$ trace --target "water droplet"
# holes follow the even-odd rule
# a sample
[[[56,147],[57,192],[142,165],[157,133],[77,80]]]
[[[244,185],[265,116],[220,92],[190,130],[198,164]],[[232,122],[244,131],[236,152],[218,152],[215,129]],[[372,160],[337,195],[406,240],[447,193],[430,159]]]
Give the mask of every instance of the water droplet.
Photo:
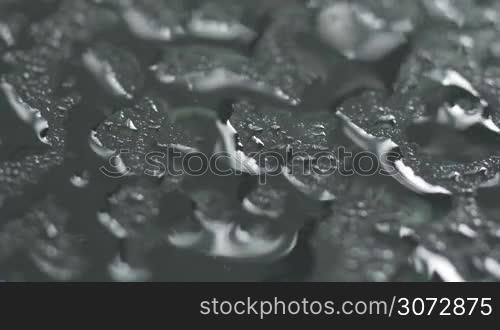
[[[466,237],[469,238],[473,239],[477,237],[477,232],[465,224],[459,224],[456,228],[457,232]]]
[[[408,239],[415,240],[415,239],[417,236],[415,231],[409,227],[401,226],[400,230],[399,231],[399,237],[402,239]]]
[[[130,118],[127,118],[126,123],[127,124],[125,124],[127,128],[134,131],[138,131],[138,129],[134,123]]]
[[[104,62],[96,56],[97,55],[90,51],[83,55],[83,59],[84,63],[89,71],[93,73],[93,74],[102,85],[111,91],[114,95],[126,98],[127,99],[131,99],[132,95],[128,93],[120,83],[116,76],[116,75],[109,63]]]
[[[391,229],[391,225],[387,223],[384,222],[380,223],[374,224],[377,231],[381,233],[386,234],[390,233]]]
[[[263,147],[265,146],[261,139],[257,138],[256,136],[252,136],[251,138],[253,142],[259,146],[259,147]]]
[[[378,124],[388,124],[392,126],[396,126],[397,122],[395,116],[393,115],[382,115],[384,116],[380,116],[377,121]]]
[[[321,9],[317,18],[317,25],[320,38],[326,43],[336,49],[349,59],[365,61],[378,61],[396,49],[407,41],[405,36],[408,31],[403,31],[396,29],[404,25],[396,24],[391,24],[384,19],[377,16],[372,12],[358,4],[353,4],[346,2],[339,2]]]
[[[190,34],[199,38],[209,39],[219,41],[238,41],[249,42],[256,38],[256,34],[253,30],[236,20],[229,17],[224,17],[220,11],[224,8],[215,8],[220,12],[214,12],[213,8],[202,7],[192,13],[192,15],[187,25],[187,30]]]
[[[464,161],[481,159],[494,154],[500,144],[500,129],[493,121],[489,105],[467,79],[454,70],[434,70],[426,75],[433,81],[426,92],[426,104],[428,115],[416,119],[408,129],[407,133],[411,139],[419,144],[427,154],[441,158]],[[463,140],[461,144],[455,143],[458,139]]]
[[[5,24],[1,22],[0,23],[0,40],[1,40],[9,47],[14,45],[15,41],[14,37],[10,28]]]
[[[93,130],[92,130],[89,136],[89,144],[92,150],[98,155],[103,158],[108,158],[114,155],[115,151],[104,147],[104,146],[100,140],[97,135],[97,131]]]
[[[128,234],[125,228],[115,219],[111,217],[108,213],[104,212],[99,212],[97,215],[98,221],[106,228],[117,238],[121,239],[125,238],[129,235]]]
[[[248,129],[249,129],[257,133],[259,133],[263,131],[264,129],[261,127],[255,125],[251,123],[248,125]]]
[[[455,267],[448,259],[427,249],[422,246],[416,247],[413,257],[413,262],[417,271],[418,272],[427,274],[428,278],[432,279],[436,277],[445,282],[463,282],[464,280]]]
[[[83,172],[71,176],[70,181],[72,185],[78,188],[82,188],[86,187],[89,183],[90,177],[90,173],[87,171],[81,171]]]
[[[141,268],[135,268],[126,262],[121,259],[120,257],[116,257],[113,261],[109,266],[109,271],[110,275],[114,281],[123,282],[143,282],[149,280],[151,277],[151,273],[149,270]]]
[[[59,232],[57,228],[54,224],[51,223],[46,226],[46,232],[48,237],[53,239],[54,238],[59,234]]]
[[[130,8],[124,11],[123,16],[125,22],[132,33],[139,38],[146,40],[160,41],[165,42],[171,41],[185,34],[183,27],[179,25],[174,25],[177,23],[171,22],[174,24],[164,24],[154,20],[143,12],[135,8]]]
[[[341,112],[337,112],[336,115],[341,120],[343,132],[355,145],[364,150],[374,153],[380,161],[383,158],[381,165],[384,169],[388,173],[402,185],[415,192],[421,194],[448,196],[452,194],[449,190],[437,185],[430,184],[422,178],[416,175],[413,169],[404,164],[404,159],[399,149],[399,146],[390,139],[384,138],[379,138],[369,134],[358,126],[353,123],[350,119]]]
[[[209,47],[192,47],[180,47],[169,49],[164,55],[162,61],[151,68],[155,75],[158,81],[164,84],[180,84],[185,86],[192,91],[204,93],[208,93],[228,89],[235,90],[233,89],[259,93],[270,96],[287,104],[296,106],[299,102],[296,98],[289,95],[279,86],[275,86],[264,79],[265,74],[259,71],[256,65],[248,58],[234,52],[226,51]],[[183,63],[188,61],[184,60],[175,60],[184,57],[186,53],[190,53],[189,65],[172,65],[172,63]]]
[[[16,92],[13,86],[3,79],[0,83],[0,87],[4,93],[7,100],[18,117],[24,122],[32,126],[37,136],[40,141],[46,144],[50,144],[47,138],[47,131],[49,128],[48,121],[44,118],[39,110],[33,108],[23,101],[20,97]]]
[[[296,234],[286,235],[270,236],[263,227],[258,227],[251,230],[246,230],[233,223],[227,223],[211,220],[207,218],[198,211],[196,215],[200,225],[199,231],[181,231],[177,229],[168,235],[168,240],[171,244],[180,248],[189,248],[197,250],[211,256],[223,257],[234,259],[276,259],[285,256],[293,249],[296,244],[297,238]]]
[[[422,3],[425,7],[429,14],[437,18],[444,19],[453,22],[459,26],[462,26],[465,22],[465,15],[460,11],[457,8],[454,1],[450,0],[422,0]]]
[[[489,46],[489,50],[490,56],[491,56],[495,59],[500,59],[500,42],[494,42]]]
[[[481,185],[481,188],[488,188],[499,187],[500,185],[500,173],[497,173],[493,178],[485,182]]]
[[[458,182],[460,180],[461,176],[462,175],[458,172],[455,171],[451,173],[448,177],[450,179],[456,181],[454,182]]]
[[[498,280],[500,280],[500,262],[490,257],[489,257],[484,260],[484,266],[485,270],[493,276]]]
[[[129,99],[133,99],[133,93],[142,87],[143,81],[142,70],[136,58],[130,53],[121,49],[106,43],[99,43],[82,54],[82,59],[83,63],[86,68],[94,77],[100,85],[104,88],[112,95],[119,98]]]

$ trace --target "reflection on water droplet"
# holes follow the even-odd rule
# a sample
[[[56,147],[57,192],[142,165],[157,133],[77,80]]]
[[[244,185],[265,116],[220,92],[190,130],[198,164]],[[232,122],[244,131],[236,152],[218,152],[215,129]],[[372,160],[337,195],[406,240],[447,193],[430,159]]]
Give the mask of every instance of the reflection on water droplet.
[[[237,88],[275,96],[279,99],[285,101],[291,105],[295,105],[299,102],[288,95],[278,87],[272,87],[263,81],[254,79],[248,76],[242,74],[236,73],[224,68],[217,68],[204,72],[193,72],[178,76],[174,76],[170,74],[165,74],[157,70],[156,73],[157,78],[160,82],[168,84],[178,82],[186,84],[190,90],[204,93],[211,92],[223,89],[232,89]]]
[[[61,267],[61,268],[38,256],[34,255],[33,254],[32,258],[35,263],[40,269],[42,271],[47,274],[51,277],[59,281],[69,281],[74,279],[75,274],[74,270]]]
[[[498,280],[500,280],[500,262],[490,257],[487,257],[484,262],[484,266],[485,270],[493,276]]]
[[[259,133],[263,131],[264,129],[261,127],[255,125],[251,123],[248,125],[248,129],[249,129],[257,133]]]
[[[406,42],[406,36],[407,30],[400,30],[405,26],[411,31],[413,27],[407,24],[405,25],[398,22],[391,24],[360,5],[346,2],[341,2],[327,6],[319,11],[317,19],[317,27],[320,38],[326,43],[340,52],[345,56],[350,59],[365,61],[378,61]]]
[[[129,8],[123,12],[123,17],[129,28],[132,33],[139,38],[146,40],[149,40],[166,42],[174,40],[175,38],[184,34],[184,29],[180,26],[162,26],[161,23],[155,22],[149,17],[148,17],[142,12],[134,8]]]
[[[382,115],[384,116],[380,116],[377,121],[377,124],[388,124],[392,126],[396,126],[397,122],[395,116],[393,115]]]
[[[472,239],[477,238],[478,235],[476,231],[475,231],[467,225],[465,224],[460,224],[456,227],[456,231],[462,235],[468,238]]]
[[[391,225],[388,223],[384,222],[380,222],[380,223],[375,224],[375,229],[379,232],[385,234],[389,234],[391,231]]]
[[[489,47],[489,55],[495,59],[500,59],[500,42],[493,42]]]
[[[51,223],[46,226],[46,232],[48,237],[53,239],[54,238],[59,234],[59,232],[57,228],[54,224]]]
[[[237,149],[235,142],[235,136],[238,132],[236,130],[228,120],[226,124],[224,124],[217,120],[216,125],[222,137],[222,142],[224,147],[223,151],[229,156],[229,160],[231,168],[238,171],[255,175],[260,174],[261,170],[257,163],[254,159],[247,156],[242,151]]]
[[[227,20],[225,21],[204,17],[202,13],[194,12],[190,20],[187,25],[187,30],[192,35],[201,38],[226,41],[236,41],[240,40],[244,42],[249,42],[256,37],[256,33],[246,26],[238,22]]]
[[[63,239],[60,241],[51,242],[37,241],[34,249],[31,253],[30,256],[33,261],[40,270],[52,278],[57,281],[69,281],[74,280],[81,274],[82,268],[82,262],[80,257],[73,255],[67,241]]]
[[[34,130],[40,141],[46,144],[50,144],[47,138],[47,132],[49,128],[48,122],[41,114],[40,110],[33,108],[24,102],[16,92],[13,86],[4,80],[0,81],[0,87],[4,93],[8,102],[19,118],[24,122],[32,126]]]
[[[206,218],[202,213],[196,210],[195,215],[199,222],[199,230],[193,231],[189,231],[173,230],[167,237],[169,242],[176,247],[193,249],[210,256],[237,259],[272,260],[285,256],[295,247],[297,239],[297,233],[290,234],[272,235],[262,226],[258,226],[249,230],[245,230],[235,223],[220,222]]]
[[[109,63],[101,59],[92,51],[89,51],[83,54],[83,61],[88,70],[94,75],[98,82],[110,91],[111,91],[113,95],[121,97],[128,99],[132,99],[132,95],[129,94],[121,84],[118,79],[113,69]]]
[[[416,175],[412,169],[404,164],[403,156],[399,150],[399,146],[390,139],[384,138],[379,138],[369,134],[351,121],[347,116],[340,112],[337,112],[337,117],[341,120],[343,132],[349,139],[361,149],[374,153],[381,163],[382,168],[401,184],[414,192],[421,194],[442,195],[447,196],[452,195],[450,191],[440,186],[431,184],[427,182],[422,178]]]
[[[481,188],[485,188],[500,187],[500,173],[497,173],[493,178],[485,182],[481,185]]]
[[[108,213],[104,212],[98,212],[97,217],[98,221],[106,228],[110,231],[111,234],[120,239],[127,238],[128,234],[125,228],[115,219],[111,217]]]
[[[108,269],[111,277],[114,281],[121,282],[143,282],[149,280],[151,277],[151,273],[149,270],[141,268],[134,268],[129,264],[123,261],[120,257],[116,257],[110,265]]]
[[[448,176],[449,178],[450,179],[456,181],[454,182],[458,182],[460,180],[461,174],[458,172],[455,171],[453,172]]]
[[[437,278],[445,282],[463,282],[464,280],[455,267],[449,260],[442,256],[432,252],[424,247],[422,246],[418,246],[415,251],[412,260],[415,266],[416,270],[420,273],[426,273],[429,279]]]
[[[93,130],[92,130],[89,136],[89,144],[91,149],[98,155],[103,158],[108,158],[114,155],[115,151],[105,148],[104,146],[97,136],[97,131]]]
[[[237,52],[214,47],[190,46],[184,47],[173,47],[165,51],[163,57],[159,63],[151,67],[157,80],[164,84],[178,84],[186,86],[190,91],[208,93],[227,89],[261,94],[272,97],[289,105],[297,105],[300,101],[295,97],[288,94],[282,89],[281,84],[275,84],[265,79],[267,73],[261,71],[256,63],[250,58],[242,55]]]
[[[70,181],[72,185],[78,188],[83,188],[87,186],[89,184],[90,174],[88,171],[84,171],[82,172],[71,176]]]
[[[2,40],[8,47],[13,46],[15,42],[14,37],[11,30],[10,29],[7,25],[1,22],[0,23],[0,40]]]
[[[407,132],[410,138],[419,144],[424,152],[430,155],[447,159],[460,160],[475,160],[487,157],[496,153],[500,144],[500,128],[493,122],[491,110],[487,101],[483,99],[479,93],[468,80],[456,71],[452,70],[434,70],[427,74],[432,82],[425,92],[425,96],[428,115],[416,119],[408,128]]]
[[[253,191],[243,199],[242,206],[245,210],[251,214],[258,216],[263,216],[267,217],[271,219],[277,219],[283,214],[285,206],[285,193],[286,192],[274,189],[269,189],[265,186],[260,185]]]
[[[440,18],[451,21],[458,25],[458,26],[462,26],[465,22],[465,18],[464,13],[460,12],[456,7],[454,1],[450,0],[422,0],[421,2],[425,7],[429,14],[436,18]]]
[[[251,138],[253,142],[259,146],[259,147],[263,147],[265,146],[261,139],[257,138],[256,136],[252,136]]]
[[[138,129],[135,125],[133,121],[129,118],[127,118],[126,123],[125,122],[126,127],[130,129],[130,130],[137,131],[138,131]]]
[[[480,99],[480,95],[478,91],[474,88],[470,82],[459,73],[457,71],[449,69],[443,70],[436,69],[426,74],[431,79],[445,87],[454,87],[464,91],[465,92],[478,99]]]

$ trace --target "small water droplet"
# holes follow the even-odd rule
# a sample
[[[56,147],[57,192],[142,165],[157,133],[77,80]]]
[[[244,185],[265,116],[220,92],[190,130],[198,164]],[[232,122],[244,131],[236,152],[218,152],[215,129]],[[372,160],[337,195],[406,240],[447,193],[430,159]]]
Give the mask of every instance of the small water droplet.
[[[477,237],[477,232],[475,231],[467,225],[465,224],[459,224],[456,228],[457,232],[466,237],[469,238],[473,239]]]
[[[391,229],[391,225],[388,223],[383,222],[375,224],[375,229],[379,232],[385,234],[386,234],[390,233]]]
[[[127,237],[128,233],[124,227],[115,219],[110,216],[109,213],[103,212],[99,212],[97,216],[99,222],[113,234],[116,238],[123,239]]]
[[[126,120],[126,124],[125,124],[127,128],[133,131],[138,131],[138,129],[134,123],[130,118],[127,118]]]
[[[399,147],[392,139],[376,137],[370,134],[355,124],[345,115],[339,111],[335,114],[341,120],[343,132],[353,143],[363,150],[371,152],[384,161],[380,163],[384,166],[392,162],[391,168],[384,169],[389,173],[393,173],[391,177],[407,188],[417,193],[422,194],[448,196],[452,194],[449,190],[438,185],[434,185],[424,180],[423,178],[416,175],[413,169],[405,165],[403,156],[400,151]],[[387,159],[390,154],[391,159]],[[395,169],[397,173],[394,174]]]
[[[155,20],[150,16],[143,12],[135,8],[129,8],[123,12],[123,18],[131,32],[137,37],[145,40],[160,41],[165,42],[174,40],[176,38],[185,34],[183,27],[179,25],[172,19],[171,24],[163,24]]]
[[[71,176],[70,181],[72,185],[78,188],[82,188],[86,187],[89,183],[90,177],[90,173],[86,170]]]
[[[249,129],[257,133],[259,133],[263,131],[264,129],[261,127],[255,125],[251,123],[249,124],[248,125],[248,129]]]
[[[455,5],[455,1],[447,0],[422,0],[422,3],[425,7],[428,13],[434,17],[450,21],[458,25],[458,26],[462,26],[465,22],[465,14],[459,11]]]
[[[397,122],[395,116],[393,115],[383,115],[379,117],[377,121],[378,124],[388,124],[392,126],[396,126]]]
[[[264,147],[264,142],[260,139],[255,136],[252,136],[251,138],[253,142],[259,146],[260,147]]]
[[[460,182],[459,181],[461,177],[461,174],[458,172],[455,171],[451,173],[448,177],[450,179],[456,182]]]
[[[191,18],[187,24],[187,31],[192,35],[197,37],[219,41],[238,41],[249,42],[256,37],[256,33],[248,27],[233,19],[227,18],[218,18],[210,12],[204,12],[202,8],[192,13]]]

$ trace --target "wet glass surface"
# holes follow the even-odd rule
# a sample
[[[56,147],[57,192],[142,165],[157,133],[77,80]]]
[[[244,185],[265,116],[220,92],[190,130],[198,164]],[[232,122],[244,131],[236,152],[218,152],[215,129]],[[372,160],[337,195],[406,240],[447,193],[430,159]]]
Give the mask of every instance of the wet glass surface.
[[[360,1],[309,0],[0,0],[0,281],[500,281],[500,107],[500,4],[494,1],[446,0],[386,0]],[[204,164],[194,155],[224,155],[217,163],[217,171],[172,173],[164,168],[186,168],[186,157],[195,170]]]

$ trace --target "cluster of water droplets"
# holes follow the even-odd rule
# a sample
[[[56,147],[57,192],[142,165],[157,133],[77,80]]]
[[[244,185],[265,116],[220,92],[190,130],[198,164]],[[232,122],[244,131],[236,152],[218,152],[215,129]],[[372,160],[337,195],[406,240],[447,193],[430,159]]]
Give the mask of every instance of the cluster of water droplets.
[[[258,1],[253,6],[243,1],[72,0],[43,2],[40,12],[31,12],[25,2],[1,4],[12,16],[0,15],[0,107],[4,110],[0,116],[0,217],[7,219],[0,229],[1,263],[17,272],[34,272],[31,265],[54,280],[107,277],[119,281],[141,281],[167,278],[169,260],[202,260],[217,273],[239,268],[242,261],[284,266],[279,278],[297,277],[327,280],[362,280],[435,279],[450,281],[499,278],[498,253],[489,250],[490,241],[498,242],[500,231],[488,197],[499,191],[498,84],[491,77],[499,54],[496,46],[479,44],[498,28],[497,5],[472,4],[464,1],[301,1]],[[209,172],[199,176],[166,174],[144,160],[152,152],[161,152],[157,161],[174,162],[172,150],[185,155],[226,153],[228,157],[220,164],[233,174],[222,177]],[[392,174],[369,177],[328,174],[320,152],[335,152],[338,146],[375,155],[381,169]],[[31,262],[24,271],[10,265],[14,252],[23,249]],[[290,164],[275,164],[264,155],[268,152],[284,155],[299,153]],[[431,46],[441,38],[454,47],[437,51]],[[357,166],[346,161],[337,167]],[[475,40],[471,35],[486,30]]]

